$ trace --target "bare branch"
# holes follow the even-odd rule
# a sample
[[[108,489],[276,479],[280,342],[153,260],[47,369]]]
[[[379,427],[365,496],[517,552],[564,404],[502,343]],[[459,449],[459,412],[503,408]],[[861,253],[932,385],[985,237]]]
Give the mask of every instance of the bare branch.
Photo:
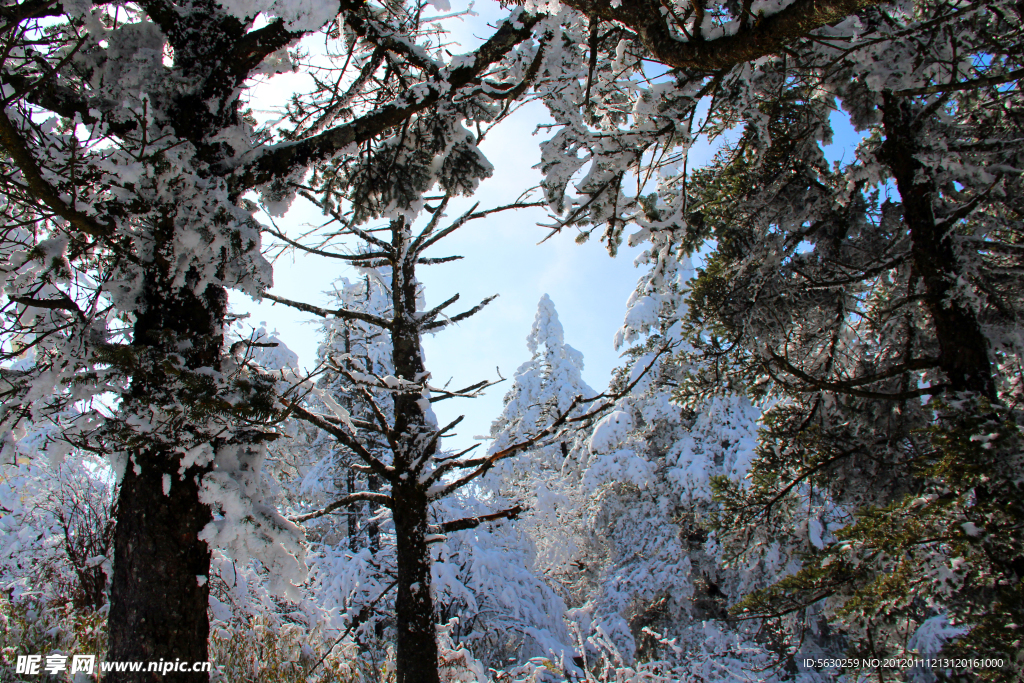
[[[471,221],[499,212],[524,208],[547,206],[546,202],[517,202],[510,204],[496,207],[482,211],[476,211],[476,204],[449,226],[421,243],[418,238],[414,246],[415,252],[419,254]]]
[[[76,314],[80,321],[87,321],[86,316],[73,300],[65,294],[63,299],[36,299],[29,297],[11,297],[9,301],[31,307],[55,310],[65,310]]]
[[[473,471],[431,492],[430,499],[439,499],[458,489],[484,474],[499,461],[512,456],[536,444],[547,437],[557,437],[560,433],[559,428],[563,425],[588,420],[611,407],[618,400],[629,393],[656,364],[659,358],[675,345],[670,342],[662,346],[641,373],[619,391],[611,394],[604,392],[593,397],[585,399],[580,395],[546,427],[535,435],[483,458],[466,461],[449,461],[434,471],[427,480],[428,484],[437,482],[444,473],[452,469],[465,469],[476,467]],[[599,406],[582,415],[570,418],[571,413],[579,406],[596,402],[605,399]]]
[[[524,509],[521,505],[516,506],[490,514],[454,520],[437,525],[432,525],[429,529],[430,533],[437,534],[442,534],[457,531],[475,528],[484,523],[505,519],[515,519]]]
[[[334,436],[341,443],[348,448],[366,463],[374,472],[382,476],[390,482],[394,477],[395,470],[381,461],[366,449],[357,438],[338,425],[334,424],[322,417],[304,408],[296,402],[283,400],[281,401],[299,418],[316,426]]]
[[[482,390],[499,383],[505,381],[505,377],[497,380],[484,380],[459,390],[451,391],[427,386],[430,392],[440,394],[429,398],[430,402],[432,403],[451,398],[474,398],[480,395]]]
[[[484,299],[480,304],[466,311],[443,321],[430,323],[423,327],[423,331],[429,331],[439,329],[473,316],[498,297],[498,295],[494,295]]]
[[[432,309],[423,313],[419,317],[421,322],[427,322],[432,320],[440,314],[442,310],[455,302],[460,298],[460,294],[456,294],[441,304]]]
[[[458,417],[446,426],[438,430],[434,431],[430,439],[426,445],[422,450],[423,455],[415,460],[411,468],[414,472],[419,472],[424,465],[435,451],[438,440],[446,433],[463,421],[465,416]]]
[[[941,394],[950,385],[940,384],[892,393],[869,391],[855,387],[900,375],[907,371],[926,369],[937,366],[928,359],[913,360],[904,365],[886,372],[860,379],[847,382],[830,382],[816,378],[794,366],[789,360],[769,350],[772,360],[780,366],[783,371],[803,381],[807,386],[798,386],[779,377],[768,368],[771,378],[790,390],[805,393],[809,392],[826,391],[872,399],[895,400],[907,400],[921,396]]]
[[[368,501],[375,502],[390,508],[393,504],[393,499],[388,495],[383,493],[366,491],[354,493],[333,502],[321,510],[288,518],[291,522],[301,523],[330,514],[339,509],[356,503]]]
[[[335,210],[329,208],[308,191],[303,190],[298,193],[319,208],[326,215],[330,216],[343,226],[343,230],[347,231],[370,244],[372,244],[389,256],[394,254],[394,250],[390,244],[381,240],[369,232],[363,230],[352,224],[352,222],[347,220]]]
[[[309,247],[289,238],[283,233],[274,229],[265,226],[261,229],[294,248],[304,252],[323,257],[357,262],[381,258],[386,258],[389,254],[382,252],[372,252],[360,254],[342,254],[335,252],[330,252],[315,248]]]
[[[333,317],[354,320],[360,320],[385,329],[390,329],[392,322],[368,313],[343,309],[327,309],[304,303],[295,301],[267,293],[263,293],[262,297],[281,304],[326,318]]]

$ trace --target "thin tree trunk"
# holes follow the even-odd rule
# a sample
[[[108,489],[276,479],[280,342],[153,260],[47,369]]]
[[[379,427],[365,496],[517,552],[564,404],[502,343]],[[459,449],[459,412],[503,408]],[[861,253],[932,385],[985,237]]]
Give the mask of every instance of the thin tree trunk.
[[[438,655],[433,614],[429,550],[426,540],[428,521],[428,501],[420,487],[414,484],[408,486],[396,485],[393,490],[396,503],[393,511],[397,546],[396,649],[397,683],[437,683],[439,679],[437,667]]]
[[[437,447],[431,436],[434,428],[428,421],[423,405],[423,398],[418,391],[396,391],[394,395],[395,420],[394,429],[398,442],[394,455],[395,470],[401,473],[392,486],[393,510],[397,550],[396,643],[396,683],[438,683],[438,656],[431,590],[430,554],[426,540],[429,506],[426,488],[419,480],[419,472]],[[392,360],[397,377],[412,382],[422,382],[425,375],[419,325],[416,319],[417,283],[415,275],[415,257],[408,256],[409,234],[401,218],[392,223],[392,248],[400,257],[393,273],[392,299],[394,311],[392,330]]]
[[[359,547],[358,538],[359,534],[357,514],[356,510],[350,510],[347,516],[347,530],[349,550],[355,552]],[[346,494],[351,494],[356,491],[355,476],[355,471],[350,469],[346,474]]]
[[[380,551],[380,533],[379,524],[375,519],[381,508],[379,504],[370,501],[367,506],[369,517],[367,528],[368,536],[368,546],[371,553],[375,554]],[[377,493],[380,489],[380,484],[378,476],[371,473],[368,477],[367,490]]]

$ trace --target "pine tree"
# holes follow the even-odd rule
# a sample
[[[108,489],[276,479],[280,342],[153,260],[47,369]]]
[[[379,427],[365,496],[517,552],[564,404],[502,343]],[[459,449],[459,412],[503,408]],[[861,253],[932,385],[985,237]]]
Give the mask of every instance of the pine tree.
[[[68,453],[68,443],[110,454],[120,478],[109,627],[111,660],[207,660],[209,547],[202,540],[232,536],[210,509],[246,496],[244,469],[260,461],[261,441],[274,437],[274,384],[223,352],[228,288],[260,297],[271,284],[271,267],[261,254],[261,228],[248,192],[257,191],[269,212],[282,213],[312,166],[335,192],[348,193],[369,216],[419,204],[435,175],[392,173],[396,154],[414,129],[421,170],[435,168],[452,191],[466,192],[491,171],[461,122],[492,115],[493,102],[518,96],[535,76],[532,31],[539,18],[517,10],[479,50],[451,65],[442,62],[436,32],[421,27],[422,5],[228,3],[189,1],[70,5],[45,1],[4,6],[0,12],[4,109],[0,117],[3,195],[4,360],[35,349],[32,367],[2,369],[4,429],[15,437],[23,420],[60,421],[63,428],[48,449]],[[294,100],[287,129],[258,128],[245,106],[257,78],[292,69],[288,46],[322,29],[334,40],[344,38],[339,62],[325,66],[319,88]],[[272,531],[277,548],[294,529],[266,509],[257,517],[267,529],[241,524],[236,531]],[[110,673],[111,680],[149,680],[152,674]],[[174,672],[167,680],[198,680],[199,674]],[[447,118],[425,115],[443,100]],[[477,83],[492,75],[486,95]],[[92,399],[95,410],[79,410]]]
[[[786,548],[768,538],[739,562],[730,557],[715,524],[723,510],[712,498],[713,483],[727,482],[742,488],[755,454],[761,410],[745,397],[718,386],[718,393],[684,404],[678,401],[678,388],[694,370],[692,348],[684,335],[689,282],[694,273],[687,258],[654,243],[637,261],[657,266],[642,276],[629,300],[623,326],[616,335],[617,344],[632,340],[625,366],[616,371],[613,386],[623,387],[646,369],[646,375],[616,406],[620,413],[616,424],[598,425],[591,437],[582,482],[589,500],[586,519],[595,579],[584,611],[594,631],[605,633],[618,656],[639,661],[677,656],[688,663],[678,670],[694,675],[711,661],[724,675],[786,678],[795,654],[841,653],[840,644],[827,638],[827,624],[812,610],[783,625],[731,620],[728,610],[752,591],[766,587],[799,566],[801,553],[812,545],[805,534],[803,548]],[[676,354],[658,356],[667,341],[673,344]]]
[[[411,219],[400,217],[389,220],[387,241],[348,223],[346,232],[365,241],[361,252],[343,256],[362,269],[376,286],[366,288],[372,299],[376,289],[381,308],[371,314],[358,299],[336,309],[326,309],[274,296],[274,300],[326,318],[339,319],[342,341],[347,331],[350,350],[337,356],[325,348],[334,376],[327,391],[319,392],[319,406],[305,406],[285,395],[280,400],[294,415],[330,435],[350,455],[337,463],[343,468],[378,476],[380,490],[358,490],[333,501],[324,508],[293,517],[298,522],[313,520],[343,508],[370,502],[388,509],[394,536],[394,579],[385,591],[395,588],[395,658],[398,681],[439,681],[438,656],[430,545],[448,534],[517,515],[516,507],[460,519],[435,520],[433,514],[440,502],[485,474],[499,459],[515,455],[518,445],[501,454],[478,458],[466,457],[469,450],[446,455],[439,443],[462,419],[440,427],[431,407],[433,401],[474,396],[492,383],[484,381],[456,391],[431,386],[421,344],[423,334],[439,331],[480,311],[493,297],[462,313],[448,317],[444,311],[458,300],[458,294],[426,311],[423,292],[416,275],[418,265],[449,261],[426,257],[423,252],[468,223],[496,212],[519,207],[515,204],[478,212],[475,207],[444,227],[441,223],[454,192],[447,192],[424,225],[414,230]],[[354,411],[332,398],[331,393],[348,395]],[[361,339],[366,359],[351,350]],[[414,170],[422,160],[413,156],[406,160]],[[321,249],[306,249],[324,255],[332,253]]]
[[[655,277],[683,253],[710,252],[694,284],[684,333],[692,376],[681,385],[675,399],[694,410],[714,395],[737,390],[770,404],[749,488],[718,480],[724,527],[742,557],[763,542],[780,542],[787,554],[817,540],[802,573],[746,604],[751,614],[785,618],[828,600],[829,609],[845,606],[843,623],[853,653],[872,656],[907,652],[907,629],[933,630],[938,618],[972,626],[949,650],[1013,659],[1020,646],[995,623],[1019,622],[1022,553],[1012,533],[1022,516],[1016,475],[1020,429],[1020,147],[1020,8],[1012,4],[926,2],[896,9],[861,3],[756,8],[756,4],[667,3],[663,5],[568,2],[589,15],[589,30],[578,30],[577,82],[548,97],[559,131],[544,147],[545,188],[565,227],[600,228],[613,252],[632,223],[631,243],[652,242]],[[836,110],[843,110],[864,137],[853,162],[834,167],[825,158]],[[693,171],[687,157],[698,135],[721,136],[730,131],[726,148],[710,168]],[[635,88],[646,59],[671,67],[670,77]],[[1014,670],[968,671],[965,675],[1013,678]],[[633,311],[644,319],[656,297],[643,296]],[[664,300],[674,296],[671,283],[655,289]]]
[[[1020,434],[1016,372],[1022,350],[1013,339],[1022,304],[1019,280],[1008,276],[1018,261],[1001,246],[1019,241],[1020,223],[997,196],[1020,183],[1019,173],[998,170],[1017,163],[1019,152],[1010,141],[1020,114],[1016,90],[965,90],[963,95],[864,93],[857,81],[839,91],[850,108],[861,108],[881,125],[858,149],[858,160],[845,169],[828,169],[817,143],[801,132],[825,124],[826,110],[798,95],[764,104],[768,122],[762,132],[749,128],[740,144],[697,181],[694,207],[700,207],[703,235],[716,234],[719,246],[695,285],[692,329],[703,354],[721,359],[719,368],[756,393],[788,397],[766,415],[766,430],[749,493],[726,487],[721,492],[745,547],[770,528],[776,537],[801,533],[800,510],[815,490],[834,509],[823,523],[842,532],[795,577],[752,599],[746,607],[770,615],[785,615],[826,597],[843,606],[853,647],[866,654],[904,653],[904,632],[947,612],[955,622],[974,625],[957,646],[1009,659],[1018,648],[994,624],[1017,611],[1022,547],[1008,531],[1023,514],[1013,471]],[[889,178],[898,197],[881,202],[869,178]],[[945,580],[946,562],[969,557],[964,568]],[[922,594],[914,587],[935,580],[943,587]],[[964,447],[972,437],[990,442],[983,450]],[[996,677],[1014,674],[976,670],[975,675]],[[720,381],[703,374],[695,385]]]
[[[1019,242],[1020,222],[1013,209],[1019,151],[1012,141],[1020,115],[1017,87],[1000,85],[1020,77],[1007,46],[1019,28],[1019,15],[980,12],[961,17],[939,3],[914,16],[862,13],[860,21],[874,42],[848,37],[838,70],[833,49],[800,53],[800,59],[767,61],[744,77],[748,98],[725,106],[733,121],[747,119],[741,135],[710,168],[681,176],[687,183],[645,200],[644,219],[653,229],[674,208],[686,207],[665,241],[691,253],[704,246],[711,252],[693,285],[686,331],[692,373],[676,397],[691,408],[727,387],[772,400],[749,488],[719,479],[724,528],[741,558],[765,542],[810,551],[802,572],[745,603],[749,613],[778,618],[802,612],[827,597],[834,609],[844,605],[843,626],[854,652],[873,655],[906,653],[906,632],[946,617],[975,627],[952,646],[1009,658],[1017,647],[993,625],[1018,610],[1020,544],[1008,532],[1021,516],[1013,469],[1021,419],[1016,414],[1020,347],[1015,341],[1021,303],[1017,257],[1008,246]],[[830,139],[829,115],[838,103],[851,113],[852,123],[871,132],[848,167],[829,167],[822,148]],[[979,54],[970,77],[947,76],[942,55]],[[967,558],[962,570],[940,580],[955,557]],[[908,63],[912,52],[917,60],[907,72],[892,71],[892,64]],[[1014,673],[975,670],[974,675],[998,677]],[[972,438],[990,443],[986,448],[965,446]],[[956,24],[954,34],[931,30]],[[822,99],[821,83],[836,94]]]

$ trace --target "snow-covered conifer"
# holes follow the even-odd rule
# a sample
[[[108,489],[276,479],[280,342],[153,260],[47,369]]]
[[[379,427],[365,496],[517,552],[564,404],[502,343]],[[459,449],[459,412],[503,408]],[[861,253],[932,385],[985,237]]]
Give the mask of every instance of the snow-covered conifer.
[[[492,118],[497,101],[517,97],[537,75],[536,16],[517,9],[476,52],[449,59],[422,3],[282,3],[206,1],[72,4],[46,1],[0,8],[1,166],[0,248],[3,290],[2,457],[8,459],[26,421],[62,424],[44,448],[58,456],[74,445],[109,453],[119,482],[110,618],[110,657],[119,660],[207,660],[208,581],[211,542],[230,542],[240,550],[266,530],[276,540],[263,548],[297,547],[296,531],[250,495],[242,470],[258,464],[263,443],[277,434],[267,423],[282,413],[273,400],[274,382],[234,360],[225,347],[228,289],[259,298],[272,284],[270,263],[263,257],[255,194],[272,216],[283,213],[311,171],[326,211],[336,207],[341,192],[359,208],[356,220],[422,208],[424,193],[437,183],[456,193],[467,193],[492,170],[463,123]],[[260,127],[247,107],[253,87],[268,77],[294,69],[289,47],[323,30],[334,45],[310,92],[296,93],[286,120]],[[36,352],[28,368],[7,365],[27,348]],[[114,672],[111,680],[142,680],[131,672]],[[196,680],[197,674],[173,672],[169,679]]]

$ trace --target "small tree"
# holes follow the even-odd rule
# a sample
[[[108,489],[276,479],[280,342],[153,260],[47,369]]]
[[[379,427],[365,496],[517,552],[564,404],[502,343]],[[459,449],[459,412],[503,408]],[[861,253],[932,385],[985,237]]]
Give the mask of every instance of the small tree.
[[[521,524],[525,532],[533,538],[538,548],[537,567],[545,574],[564,583],[563,588],[571,593],[577,580],[572,571],[563,572],[567,561],[579,552],[574,546],[578,531],[580,501],[574,496],[581,464],[574,461],[580,434],[569,432],[560,440],[545,439],[514,458],[499,463],[485,481],[495,492],[525,509]],[[563,329],[551,299],[546,294],[541,297],[531,330],[526,341],[531,357],[515,371],[512,386],[505,395],[502,413],[491,425],[491,452],[498,452],[543,431],[563,413],[575,418],[587,411],[576,401],[579,396],[593,396],[595,392],[582,379],[583,355],[565,342]]]
[[[453,533],[518,515],[523,508],[516,506],[459,519],[434,519],[433,514],[445,508],[434,506],[490,471],[496,464],[537,446],[548,447],[558,442],[567,426],[591,419],[609,409],[617,396],[565,396],[564,404],[554,403],[535,415],[535,424],[523,424],[520,436],[480,457],[469,456],[475,446],[455,454],[445,453],[439,443],[463,418],[439,427],[430,405],[435,401],[474,396],[494,382],[482,381],[456,391],[432,386],[420,343],[424,334],[437,332],[480,311],[493,297],[464,312],[448,317],[444,311],[458,300],[458,294],[425,311],[423,295],[416,273],[418,265],[450,261],[426,257],[425,251],[471,221],[527,204],[514,204],[487,210],[470,209],[444,228],[442,223],[451,195],[442,197],[421,229],[415,230],[407,217],[391,218],[385,232],[361,230],[343,219],[343,233],[365,240],[355,253],[346,254],[309,247],[296,247],[318,255],[342,257],[358,267],[390,297],[379,310],[365,311],[357,298],[334,310],[269,295],[272,300],[324,317],[354,324],[349,331],[350,352],[324,358],[332,368],[331,392],[347,396],[351,409],[322,391],[315,402],[324,412],[286,396],[280,399],[288,411],[334,437],[352,456],[337,463],[355,471],[378,476],[382,489],[351,492],[319,510],[292,517],[296,522],[306,522],[346,507],[370,502],[388,508],[395,536],[395,616],[397,677],[402,682],[438,681],[438,651],[434,622],[430,545]],[[566,351],[557,341],[558,324],[550,303],[542,308],[545,319],[536,330],[536,347],[549,347],[551,368],[575,374],[579,387],[579,353]],[[389,358],[368,352],[380,362],[366,363],[350,343],[366,334],[385,343]],[[559,382],[553,382],[550,389],[558,396]]]
[[[415,268],[426,259],[423,252],[466,223],[506,208],[466,213],[446,228],[439,225],[450,197],[445,196],[424,228],[415,233],[406,217],[391,219],[386,240],[366,231],[350,228],[352,235],[368,240],[361,252],[347,257],[358,265],[374,270],[370,276],[381,281],[391,297],[384,310],[372,313],[349,307],[328,310],[272,296],[276,301],[325,316],[369,324],[376,334],[385,335],[391,353],[382,376],[374,372],[381,367],[359,363],[359,355],[345,354],[328,359],[350,395],[358,396],[359,412],[353,412],[321,393],[327,413],[320,414],[287,398],[282,400],[292,413],[330,434],[358,460],[338,463],[380,477],[382,491],[354,491],[318,511],[295,517],[296,521],[308,521],[344,506],[371,502],[389,508],[395,535],[395,615],[397,679],[404,683],[438,681],[438,668],[427,663],[438,661],[431,582],[430,542],[438,536],[516,514],[516,508],[477,517],[431,523],[431,504],[479,478],[497,459],[463,457],[467,452],[445,456],[438,443],[460,420],[440,428],[430,407],[432,401],[474,395],[491,383],[481,382],[454,392],[430,386],[420,341],[424,333],[438,331],[481,310],[491,299],[450,318],[443,312],[459,298],[457,294],[435,308],[424,310]],[[376,449],[377,439],[365,438],[369,432],[388,445],[384,453]],[[379,396],[386,397],[391,405],[382,405]]]

